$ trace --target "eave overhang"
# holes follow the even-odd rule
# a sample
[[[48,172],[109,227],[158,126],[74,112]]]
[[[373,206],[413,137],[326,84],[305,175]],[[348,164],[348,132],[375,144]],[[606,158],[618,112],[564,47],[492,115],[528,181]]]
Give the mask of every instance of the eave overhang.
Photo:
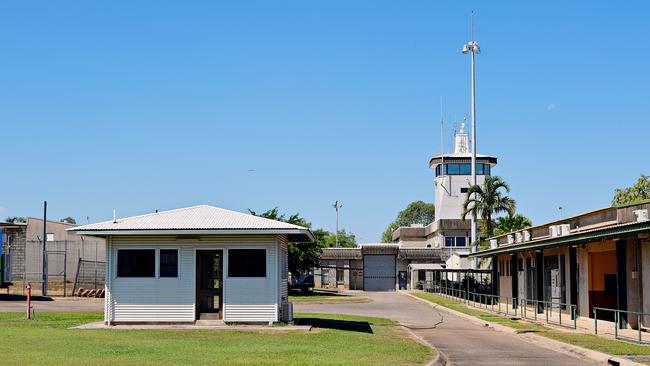
[[[159,236],[170,235],[175,236],[190,235],[194,236],[211,235],[287,235],[289,242],[314,242],[315,238],[310,230],[296,229],[141,229],[137,230],[67,230],[72,234],[105,238],[108,236],[121,236],[125,235],[132,236]]]

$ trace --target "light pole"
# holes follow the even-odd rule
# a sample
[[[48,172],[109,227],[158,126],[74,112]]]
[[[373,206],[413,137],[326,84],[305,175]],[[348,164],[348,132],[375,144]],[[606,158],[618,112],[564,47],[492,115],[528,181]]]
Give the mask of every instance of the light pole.
[[[343,207],[343,206],[337,199],[333,205],[336,211],[336,231],[335,235],[336,241],[335,247],[339,248],[339,240],[338,236],[339,230],[339,209]]]
[[[475,90],[475,55],[480,54],[480,48],[478,44],[475,40],[472,40],[462,47],[462,54],[471,54],[471,106],[472,128],[472,152],[471,163],[472,185],[477,185],[476,166],[476,113]],[[471,220],[471,233],[472,251],[474,251],[476,247],[475,248],[477,237],[477,219],[475,214],[473,214]],[[472,38],[474,38],[473,30],[472,32]]]

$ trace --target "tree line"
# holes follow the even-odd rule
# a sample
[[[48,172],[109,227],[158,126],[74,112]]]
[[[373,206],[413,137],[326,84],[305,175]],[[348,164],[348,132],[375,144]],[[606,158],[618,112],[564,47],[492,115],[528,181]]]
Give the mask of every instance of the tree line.
[[[483,184],[470,186],[463,207],[463,212],[460,219],[464,220],[474,215],[481,218],[481,229],[479,236],[484,239],[525,229],[532,226],[532,221],[525,216],[516,212],[516,201],[509,196],[510,186],[499,176],[487,177]],[[393,231],[400,227],[405,227],[415,224],[422,224],[427,225],[435,221],[435,208],[433,204],[420,201],[411,202],[404,210],[399,212],[396,219],[390,223],[382,236],[382,242],[392,242]],[[642,174],[632,186],[615,190],[611,206],[616,206],[639,203],[650,200],[650,177]]]

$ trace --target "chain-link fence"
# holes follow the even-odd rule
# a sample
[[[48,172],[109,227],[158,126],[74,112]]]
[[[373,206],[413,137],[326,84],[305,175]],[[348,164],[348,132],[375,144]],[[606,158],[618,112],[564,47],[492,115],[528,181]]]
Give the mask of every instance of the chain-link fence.
[[[105,262],[80,259],[77,266],[73,289],[73,295],[81,295],[79,290],[90,289],[100,289],[104,285]]]
[[[6,270],[11,273],[6,278],[12,284],[8,288],[9,293],[18,294],[25,294],[25,284],[31,283],[33,294],[43,294],[42,287],[44,279],[43,269],[47,268],[47,276],[45,276],[47,295],[61,295],[68,296],[73,294],[74,285],[81,262],[85,261],[95,263],[94,268],[101,262],[101,270],[86,270],[87,265],[84,264],[82,278],[86,287],[92,284],[96,289],[104,286],[104,274],[103,263],[105,259],[105,241],[81,239],[83,240],[46,241],[46,251],[43,250],[43,241],[32,241],[14,242],[6,260]]]

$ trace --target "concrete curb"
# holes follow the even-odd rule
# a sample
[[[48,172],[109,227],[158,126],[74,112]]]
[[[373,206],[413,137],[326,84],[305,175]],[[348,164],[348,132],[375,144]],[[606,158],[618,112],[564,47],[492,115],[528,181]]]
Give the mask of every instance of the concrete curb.
[[[586,358],[600,363],[627,366],[648,366],[630,360],[577,346],[566,343],[531,333],[522,333],[512,328],[498,324],[485,321],[470,315],[465,314],[431,302],[411,294],[413,293],[403,292],[408,296],[426,304],[433,308],[440,309],[479,325],[485,326],[497,331],[506,333],[515,334],[533,344],[542,347],[576,357]]]
[[[411,329],[403,325],[398,323],[402,328],[406,330],[415,341],[424,345],[431,349],[434,354],[432,359],[424,366],[442,366],[446,365],[447,361],[446,357],[441,354],[433,345],[428,342],[423,338],[414,333]]]

